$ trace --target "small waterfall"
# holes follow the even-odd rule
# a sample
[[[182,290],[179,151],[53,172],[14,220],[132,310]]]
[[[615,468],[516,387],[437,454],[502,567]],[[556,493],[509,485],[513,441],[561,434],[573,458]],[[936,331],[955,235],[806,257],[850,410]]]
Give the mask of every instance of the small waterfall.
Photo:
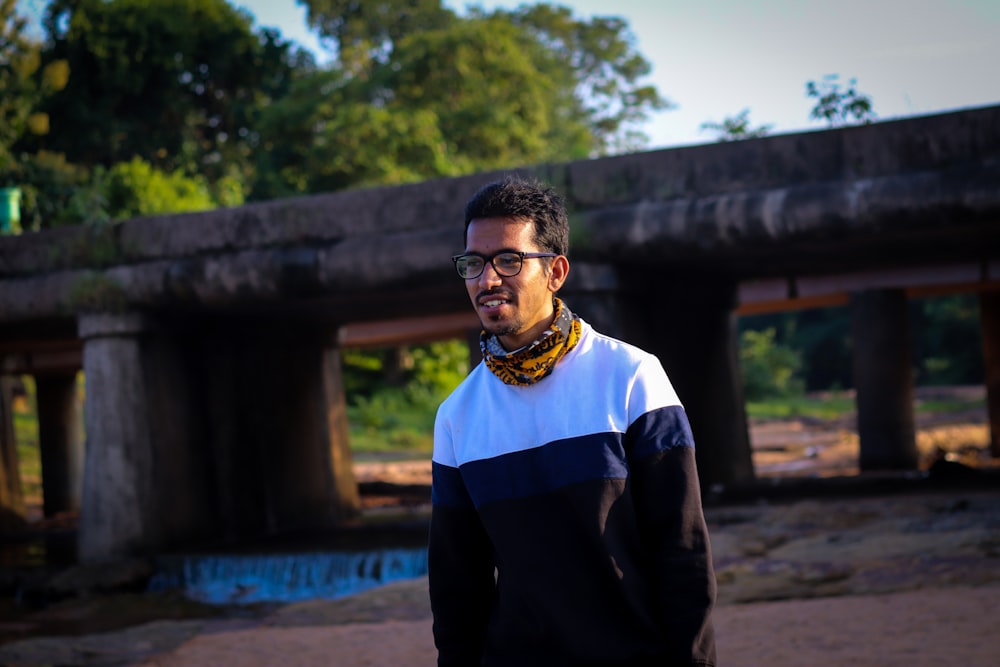
[[[153,592],[181,588],[189,598],[212,604],[248,604],[262,602],[287,602],[318,598],[330,599],[342,597],[394,581],[422,576],[427,573],[427,551],[425,547],[411,549],[397,548],[360,552],[327,552],[284,554],[171,556],[160,559],[158,571],[150,581],[149,588]]]

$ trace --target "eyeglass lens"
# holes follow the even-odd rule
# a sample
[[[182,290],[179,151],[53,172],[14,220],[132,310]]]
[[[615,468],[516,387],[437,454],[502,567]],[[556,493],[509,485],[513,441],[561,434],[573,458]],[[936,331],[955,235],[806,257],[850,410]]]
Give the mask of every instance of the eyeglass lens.
[[[521,269],[522,259],[518,253],[500,253],[489,259],[494,268],[499,275],[506,277],[511,277],[517,275]],[[485,267],[486,259],[475,255],[466,255],[456,260],[456,267],[460,275],[464,278],[472,278],[481,274]]]

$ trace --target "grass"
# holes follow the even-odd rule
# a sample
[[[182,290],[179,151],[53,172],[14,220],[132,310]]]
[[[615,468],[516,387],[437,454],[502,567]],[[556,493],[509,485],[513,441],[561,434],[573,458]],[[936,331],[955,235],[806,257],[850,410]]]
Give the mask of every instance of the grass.
[[[746,408],[748,417],[752,419],[768,420],[806,418],[824,420],[835,420],[852,414],[856,409],[853,393],[842,391],[771,399],[764,401],[747,401]],[[951,413],[984,407],[985,398],[916,400],[914,408],[917,413]]]
[[[433,448],[433,423],[436,406],[424,401],[409,401],[403,391],[387,391],[373,396],[369,399],[358,398],[348,409],[349,435],[352,451],[359,454],[404,451],[415,455],[422,454],[430,455]]]
[[[845,395],[803,396],[770,399],[765,401],[747,401],[746,410],[749,419],[766,419],[770,420],[796,418],[810,418],[826,420],[836,419],[851,413],[855,408],[853,397]]]

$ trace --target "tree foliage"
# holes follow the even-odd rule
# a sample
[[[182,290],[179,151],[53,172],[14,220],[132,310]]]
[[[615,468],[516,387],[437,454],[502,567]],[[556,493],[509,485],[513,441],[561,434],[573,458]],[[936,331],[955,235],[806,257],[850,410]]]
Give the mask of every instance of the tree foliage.
[[[307,8],[307,21],[332,48],[339,67],[352,76],[366,78],[376,67],[386,65],[392,58],[395,46],[405,37],[425,31],[446,29],[458,20],[455,13],[443,6],[439,0],[379,0],[375,2],[360,0],[298,0]]]
[[[978,384],[984,381],[983,348],[979,304],[976,294],[959,294],[943,297],[922,299],[910,301],[910,313],[914,345],[914,381],[920,385],[943,385]]]
[[[644,137],[636,130],[648,113],[667,104],[653,87],[640,84],[650,65],[636,52],[624,21],[617,18],[576,19],[567,8],[540,5],[488,12],[478,8],[461,17],[437,0],[307,0],[308,18],[336,57],[324,68],[274,29],[254,29],[251,16],[224,0],[50,0],[43,17],[44,46],[35,49],[35,70],[62,65],[69,78],[63,90],[49,89],[37,100],[50,129],[46,137],[19,133],[7,142],[26,156],[49,156],[34,168],[21,159],[11,178],[39,177],[35,212],[41,211],[42,190],[84,172],[93,180],[137,159],[159,173],[204,179],[216,204],[239,203],[248,192],[253,200],[410,181],[554,161],[563,161],[642,147]],[[34,226],[55,225],[50,215]],[[80,218],[75,212],[59,220]]]
[[[63,154],[41,151],[37,153],[20,154],[11,166],[0,174],[0,178],[13,185],[17,185],[21,191],[21,226],[24,231],[35,231],[46,228],[93,222],[103,216],[103,208],[97,207],[88,199],[92,195],[90,170],[67,162]]]
[[[727,117],[721,123],[709,122],[704,123],[699,127],[703,131],[711,131],[716,133],[717,141],[722,142],[758,138],[766,136],[774,126],[770,124],[762,125],[755,128],[751,126],[749,118],[749,108],[745,108],[736,115]]]
[[[596,16],[588,20],[577,20],[568,7],[540,3],[533,5],[524,4],[514,10],[497,10],[493,15],[506,19],[525,30],[542,49],[538,56],[541,70],[548,72],[553,81],[560,82],[564,110],[584,121],[595,137],[591,155],[602,155],[639,150],[648,143],[648,137],[639,129],[651,112],[670,108],[673,104],[659,94],[655,86],[642,84],[641,80],[651,72],[651,64],[634,48],[634,39],[624,18],[612,16]]]
[[[779,398],[800,394],[803,390],[803,382],[798,376],[802,363],[800,352],[786,346],[775,342],[776,329],[771,327],[761,330],[748,329],[742,332],[740,338],[740,357],[745,399],[753,401],[771,398]]]
[[[806,85],[806,95],[817,100],[810,114],[811,119],[825,121],[832,127],[854,123],[869,124],[878,117],[874,113],[871,97],[857,91],[857,82],[855,78],[850,79],[845,89],[841,89],[838,74],[825,75],[821,82],[808,81]]]
[[[47,8],[43,24],[49,41],[46,58],[67,60],[71,73],[67,87],[47,100],[46,108],[51,119],[49,136],[32,146],[64,153],[69,161],[89,167],[115,165],[137,157],[168,173],[180,168],[190,175],[201,174],[212,183],[249,164],[248,155],[254,144],[254,119],[260,106],[289,85],[296,55],[272,33],[254,34],[251,17],[223,0],[53,0]]]
[[[635,50],[623,19],[576,20],[568,9],[546,5],[488,12],[478,9],[461,18],[434,0],[390,0],[373,4],[340,0],[305,0],[310,23],[318,29],[335,55],[330,68],[300,81],[286,98],[269,107],[261,121],[262,148],[253,198],[267,198],[379,183],[394,183],[547,162],[568,160],[641,147],[644,138],[635,128],[654,110],[667,105],[654,88],[638,83],[650,66]]]
[[[216,205],[204,180],[199,177],[189,177],[179,170],[172,172],[162,172],[139,158],[134,158],[130,161],[116,164],[106,172],[102,172],[97,180],[107,208],[108,217],[113,220],[120,220],[166,213],[188,212],[213,209]]]
[[[26,35],[27,19],[16,12],[16,0],[0,0],[0,174],[6,173],[13,168],[15,160],[14,146],[25,134],[44,135],[49,131],[49,117],[37,108],[45,97],[65,87],[69,73],[67,63],[63,60],[52,60],[42,68],[41,45]]]

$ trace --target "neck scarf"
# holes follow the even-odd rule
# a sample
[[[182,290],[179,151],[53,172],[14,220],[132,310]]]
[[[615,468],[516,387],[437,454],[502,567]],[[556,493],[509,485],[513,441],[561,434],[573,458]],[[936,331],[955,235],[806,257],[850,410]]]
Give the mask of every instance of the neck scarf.
[[[553,323],[536,341],[513,352],[506,352],[496,336],[483,331],[480,338],[480,347],[487,367],[507,385],[528,386],[536,383],[550,374],[560,359],[577,345],[581,337],[582,327],[580,319],[565,307],[561,299],[554,298],[555,316]]]

